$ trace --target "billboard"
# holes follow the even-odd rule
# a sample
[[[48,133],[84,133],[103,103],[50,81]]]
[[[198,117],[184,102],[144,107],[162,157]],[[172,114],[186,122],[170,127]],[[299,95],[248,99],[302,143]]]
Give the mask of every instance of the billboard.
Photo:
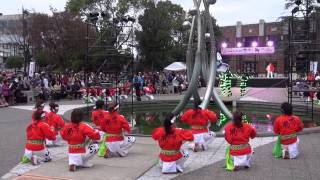
[[[275,47],[241,47],[237,48],[222,48],[221,50],[221,54],[224,55],[252,55],[269,54],[274,54],[275,52]]]

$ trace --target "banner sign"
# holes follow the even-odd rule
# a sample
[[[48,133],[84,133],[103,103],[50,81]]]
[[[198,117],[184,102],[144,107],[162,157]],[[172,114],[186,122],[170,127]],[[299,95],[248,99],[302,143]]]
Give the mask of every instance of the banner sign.
[[[33,77],[34,76],[35,68],[35,62],[30,62],[29,67],[29,77]]]
[[[268,54],[274,54],[275,50],[275,48],[273,47],[241,47],[239,48],[222,48],[221,50],[221,54],[224,55],[251,55]]]

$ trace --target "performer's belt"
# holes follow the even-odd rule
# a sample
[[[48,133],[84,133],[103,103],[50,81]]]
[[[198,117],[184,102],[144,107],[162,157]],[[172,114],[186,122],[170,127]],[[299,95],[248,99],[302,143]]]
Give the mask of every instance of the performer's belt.
[[[191,126],[192,129],[206,129],[208,127],[206,126]]]
[[[281,135],[281,140],[285,140],[297,137],[297,134],[295,133],[291,134],[285,135]]]
[[[110,137],[123,136],[122,134],[113,134],[105,133],[106,137]]]
[[[77,149],[78,148],[84,148],[85,147],[85,143],[80,144],[70,145],[69,144],[69,148]]]
[[[238,145],[231,145],[230,148],[232,150],[240,150],[245,149],[251,146],[248,144],[240,144]]]
[[[180,153],[180,151],[172,150],[161,150],[160,152],[161,154],[170,155],[175,155]]]
[[[44,140],[27,140],[27,144],[44,144]]]

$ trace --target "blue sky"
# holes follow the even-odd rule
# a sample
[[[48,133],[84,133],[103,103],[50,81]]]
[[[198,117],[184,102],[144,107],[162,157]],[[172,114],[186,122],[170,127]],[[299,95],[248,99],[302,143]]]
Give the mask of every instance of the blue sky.
[[[257,23],[261,19],[265,19],[267,22],[276,21],[279,16],[287,15],[288,11],[284,10],[284,4],[285,0],[217,0],[217,2],[211,9],[211,14],[215,16],[220,26],[231,25],[235,25],[237,21],[241,21],[245,24],[253,23]],[[49,5],[59,10],[63,10],[65,6],[66,0],[0,0],[1,5],[0,8],[0,13],[7,14],[16,14],[21,12],[22,6],[26,7],[25,8],[39,12],[49,12]],[[185,10],[190,9],[193,5],[193,0],[172,0],[172,2],[180,4]]]

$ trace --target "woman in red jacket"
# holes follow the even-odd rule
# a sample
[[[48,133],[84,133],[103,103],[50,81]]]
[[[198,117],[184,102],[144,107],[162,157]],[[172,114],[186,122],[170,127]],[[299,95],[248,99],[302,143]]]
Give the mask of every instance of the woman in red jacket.
[[[60,145],[59,140],[60,139],[59,132],[61,128],[65,125],[64,120],[57,114],[59,110],[59,105],[53,102],[49,103],[50,109],[51,112],[47,114],[46,122],[55,133],[57,139],[55,140],[57,141],[53,141],[46,139],[46,145],[50,146],[51,145]]]
[[[297,157],[299,153],[298,149],[298,145],[299,141],[297,137],[297,133],[303,130],[304,126],[301,120],[298,116],[293,115],[292,111],[292,107],[289,103],[285,102],[286,103],[282,103],[281,108],[283,115],[277,117],[274,123],[273,127],[275,134],[281,135],[280,136],[281,143],[282,149],[282,154],[283,158],[288,159],[288,158],[292,159]]]
[[[237,111],[233,113],[233,122],[229,123],[225,128],[225,137],[226,141],[230,144],[230,151],[231,157],[233,161],[234,170],[238,170],[241,167],[249,168],[250,166],[250,162],[252,151],[252,149],[249,143],[249,140],[255,138],[256,136],[256,130],[250,125],[246,123],[243,123],[242,120],[243,113],[239,111]]]
[[[176,118],[172,113],[167,115],[166,119],[164,120],[163,127],[158,128],[154,130],[152,134],[152,138],[157,141],[161,149],[159,156],[160,160],[159,161],[160,168],[162,169],[162,173],[172,173],[183,172],[184,164],[189,156],[186,150],[183,150],[181,147],[184,141],[193,141],[194,138],[191,131],[185,130],[178,128],[176,128],[174,123]]]
[[[194,151],[196,152],[200,150],[207,150],[208,148],[209,143],[210,143],[214,140],[215,134],[214,132],[208,130],[209,125],[210,127],[210,122],[212,123],[216,123],[217,121],[217,117],[215,113],[207,109],[203,109],[199,108],[200,102],[195,101],[193,109],[188,110],[182,115],[181,120],[187,124],[191,126],[193,135],[194,135],[194,142],[190,144],[190,148]]]
[[[25,146],[25,150],[24,157],[31,161],[32,165],[36,165],[42,162],[47,162],[51,161],[51,159],[50,152],[46,149],[45,144],[45,139],[53,140],[57,140],[55,134],[50,128],[48,124],[44,122],[45,116],[45,112],[43,111],[37,111],[33,113],[33,118],[31,124],[29,124],[26,130],[27,141]]]
[[[63,127],[60,133],[63,139],[68,142],[69,146],[69,171],[75,171],[77,166],[84,167],[91,167],[94,165],[88,162],[98,150],[98,145],[94,143],[92,144],[86,142],[86,138],[89,138],[93,140],[100,140],[100,135],[98,131],[93,129],[92,127],[87,124],[82,122],[84,116],[83,112],[79,109],[75,109],[71,114],[71,123],[70,123]]]
[[[127,156],[128,152],[128,149],[132,147],[132,146],[135,142],[135,137],[129,136],[124,138],[123,131],[126,131],[127,133],[131,133],[131,129],[128,122],[125,118],[125,117],[119,114],[118,112],[119,108],[119,104],[115,102],[114,102],[110,104],[108,109],[109,113],[109,117],[103,119],[101,123],[101,130],[105,133],[102,139],[103,139],[105,143],[100,145],[106,147],[106,150],[103,156],[105,157],[106,158],[116,155],[118,155],[121,157]],[[100,153],[99,154],[99,156],[102,156]],[[99,148],[103,148],[105,147],[101,147]]]

